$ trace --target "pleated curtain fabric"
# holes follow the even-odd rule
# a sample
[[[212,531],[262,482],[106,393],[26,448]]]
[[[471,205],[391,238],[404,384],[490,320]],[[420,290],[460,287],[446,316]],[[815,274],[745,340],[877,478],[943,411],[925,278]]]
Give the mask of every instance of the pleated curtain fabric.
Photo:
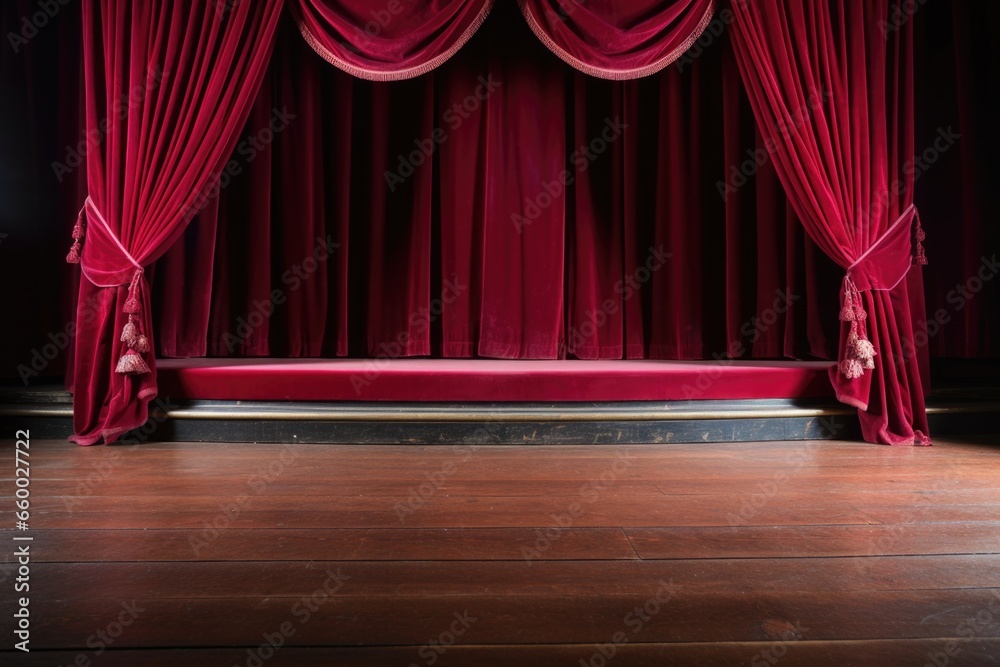
[[[161,256],[156,321],[165,355],[420,356],[553,359],[774,357],[830,354],[833,344],[818,306],[834,308],[843,319],[835,384],[840,399],[859,408],[866,440],[896,444],[929,444],[920,373],[926,349],[913,353],[913,320],[923,309],[919,272],[908,269],[925,255],[906,161],[913,151],[913,57],[910,25],[886,36],[878,25],[890,11],[888,0],[825,0],[815,3],[757,0],[718,7],[715,0],[561,2],[557,0],[400,2],[293,0],[279,30],[282,2],[199,3],[86,0],[83,24],[87,130],[104,138],[87,159],[89,191],[68,257],[83,269],[73,376],[76,443],[106,442],[143,423],[156,389],[149,266]],[[734,44],[679,60],[722,11]],[[755,165],[751,192],[727,174],[747,150],[774,158]],[[738,74],[745,84],[761,135],[747,131]],[[847,275],[830,280],[823,256],[798,234],[799,220],[820,250]],[[760,270],[749,287],[743,269],[755,251]],[[498,28],[475,35],[491,11]],[[271,50],[280,31],[283,43],[272,63]]]
[[[86,157],[88,195],[73,233],[74,241],[67,260],[80,263],[82,273],[77,314],[73,380],[75,442],[82,445],[112,441],[124,432],[144,424],[157,389],[150,293],[145,269],[170,248],[205,203],[217,195],[222,173],[253,103],[270,59],[282,1],[218,3],[184,0],[173,2],[132,2],[128,0],[86,0],[82,4],[87,136],[96,138]]]
[[[892,445],[930,445],[919,360],[914,343],[914,324],[924,305],[919,270],[909,270],[926,262],[920,218],[914,206],[913,24],[908,20],[891,32],[890,0],[821,0],[817,2],[788,2],[784,0],[758,0],[734,3],[733,43],[737,59],[761,132],[772,147],[777,172],[801,221],[816,244],[845,271],[841,289],[839,366],[830,373],[838,399],[858,408],[865,439]]]

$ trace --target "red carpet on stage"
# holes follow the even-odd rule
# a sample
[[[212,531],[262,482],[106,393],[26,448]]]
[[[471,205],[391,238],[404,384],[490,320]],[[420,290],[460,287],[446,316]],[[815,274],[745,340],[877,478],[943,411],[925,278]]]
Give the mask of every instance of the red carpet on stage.
[[[666,401],[705,399],[820,398],[833,397],[828,375],[832,362],[691,362],[644,360],[563,360],[541,361],[509,360],[373,359],[276,360],[272,359],[198,359],[166,359],[158,362],[160,395],[181,399],[301,401],[514,402]]]

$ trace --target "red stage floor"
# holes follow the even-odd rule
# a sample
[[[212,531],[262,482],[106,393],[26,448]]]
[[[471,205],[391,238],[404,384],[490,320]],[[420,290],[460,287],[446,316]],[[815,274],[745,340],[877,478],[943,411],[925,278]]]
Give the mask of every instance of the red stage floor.
[[[181,399],[308,401],[586,402],[609,401],[663,401],[709,399],[823,398],[834,396],[827,376],[833,362],[696,362],[633,360],[577,361],[378,359],[239,359],[171,359],[158,361],[160,395]]]

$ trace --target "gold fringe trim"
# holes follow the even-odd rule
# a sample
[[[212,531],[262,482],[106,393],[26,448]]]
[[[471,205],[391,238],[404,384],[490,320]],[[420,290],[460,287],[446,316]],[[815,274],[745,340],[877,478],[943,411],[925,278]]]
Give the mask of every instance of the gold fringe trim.
[[[559,58],[581,72],[599,78],[611,80],[627,80],[645,77],[659,72],[680,58],[700,37],[711,23],[716,9],[716,0],[711,0],[708,4],[707,10],[692,34],[677,47],[655,63],[636,70],[620,70],[600,68],[588,64],[574,57],[559,46],[546,34],[528,8],[525,0],[517,0],[528,25],[542,43]]]
[[[306,25],[302,16],[299,12],[295,2],[290,2],[289,7],[302,36],[309,46],[326,61],[345,72],[355,77],[376,82],[384,82],[402,80],[418,77],[437,68],[457,53],[479,29],[491,11],[495,0],[488,0],[476,18],[451,47],[426,63],[406,69],[386,72],[363,68],[345,60],[325,47]]]

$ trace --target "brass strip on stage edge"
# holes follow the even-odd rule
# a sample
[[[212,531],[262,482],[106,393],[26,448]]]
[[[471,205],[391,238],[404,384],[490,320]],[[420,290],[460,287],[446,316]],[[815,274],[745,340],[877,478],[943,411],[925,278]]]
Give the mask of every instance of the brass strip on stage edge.
[[[167,412],[167,418],[197,420],[374,422],[533,422],[537,421],[582,422],[659,421],[798,418],[849,416],[856,414],[854,409],[846,406],[826,408],[770,408],[739,410],[728,409],[712,410],[627,410],[564,411],[553,409],[515,409],[495,411],[470,409],[466,410],[417,409],[399,410],[373,408],[361,410],[313,410],[204,407],[206,408],[177,408]],[[72,417],[72,407],[0,406],[0,416],[67,418]],[[931,406],[927,408],[928,415],[988,412],[1000,412],[1000,403],[974,403],[957,406]]]

